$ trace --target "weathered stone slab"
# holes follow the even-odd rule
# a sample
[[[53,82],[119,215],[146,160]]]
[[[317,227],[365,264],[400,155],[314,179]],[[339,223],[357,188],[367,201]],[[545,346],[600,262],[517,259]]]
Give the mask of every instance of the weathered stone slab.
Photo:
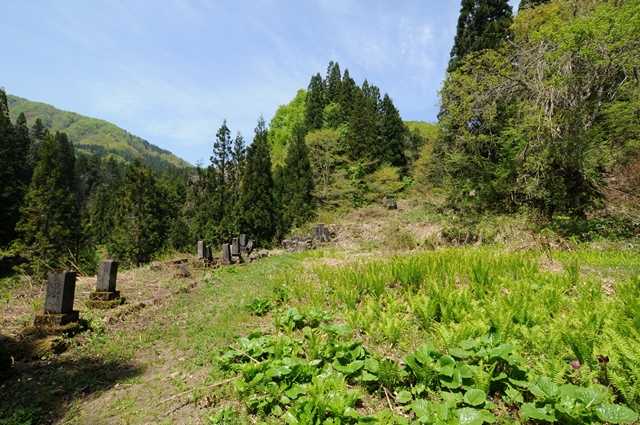
[[[105,301],[110,301],[115,299],[120,298],[120,292],[118,291],[96,291],[89,294],[89,298],[92,300]]]
[[[314,239],[319,241],[322,242],[328,242],[331,240],[331,236],[329,231],[325,226],[324,224],[319,224],[315,226],[314,231]]]
[[[234,256],[239,256],[240,254],[240,249],[239,238],[234,238],[232,239],[231,248],[231,255]]]
[[[240,234],[239,237],[240,250],[244,251],[246,250],[247,242],[247,235],[245,234]]]
[[[116,292],[117,273],[118,267],[118,262],[113,260],[107,260],[102,262],[98,270],[96,288],[96,292]]]
[[[254,242],[253,240],[249,240],[245,248],[245,251],[250,255],[254,248]]]
[[[44,307],[45,313],[62,314],[69,314],[73,312],[73,306],[75,293],[76,273],[68,271],[62,272],[49,272],[47,280],[47,289]]]
[[[206,258],[206,246],[204,242],[205,241],[199,240],[197,243],[197,257],[198,259],[202,259]]]
[[[232,264],[233,260],[232,259],[231,249],[231,245],[227,243],[223,244],[222,245],[222,264],[229,265],[227,264]]]

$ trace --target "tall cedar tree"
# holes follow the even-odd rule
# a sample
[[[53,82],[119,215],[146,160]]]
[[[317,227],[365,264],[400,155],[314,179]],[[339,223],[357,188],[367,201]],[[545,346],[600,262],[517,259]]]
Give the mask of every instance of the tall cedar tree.
[[[232,164],[232,142],[229,129],[225,119],[216,134],[216,139],[213,145],[213,153],[210,159],[211,161],[208,172],[209,176],[210,209],[211,221],[208,226],[207,237],[211,240],[218,241],[229,237],[233,226],[233,206],[229,201],[230,188],[228,187],[230,176],[230,171]]]
[[[397,167],[406,167],[407,161],[404,152],[404,142],[407,131],[398,111],[389,96],[385,94],[380,106],[381,122],[380,126],[381,136],[379,157],[382,161]]]
[[[77,256],[80,225],[76,196],[75,161],[74,149],[66,134],[57,132],[54,136],[48,136],[40,144],[38,150],[38,158],[25,199],[17,229],[21,236],[23,254],[29,259],[33,270],[38,276],[49,269],[58,269],[67,265],[70,258]]]
[[[119,198],[120,203],[119,212],[116,218],[116,225],[111,238],[107,245],[110,254],[123,262],[133,264],[141,264],[150,260],[152,256],[163,248],[167,233],[165,197],[159,188],[157,180],[150,169],[137,161],[128,167],[120,193]]]
[[[284,168],[282,173],[280,201],[282,210],[284,224],[287,228],[300,226],[308,220],[312,218],[314,211],[314,199],[312,195],[314,188],[311,166],[308,155],[308,150],[304,138],[304,133],[303,129],[296,129],[294,132],[294,137],[288,150]]]
[[[348,69],[345,69],[341,85],[339,102],[341,106],[343,112],[348,118],[350,115],[352,110],[354,97],[354,93],[358,88],[354,80],[350,76]]]
[[[359,161],[368,162],[375,159],[374,149],[377,139],[378,134],[377,123],[378,119],[377,108],[377,104],[372,99],[365,94],[365,90],[355,90],[352,110],[350,116],[347,137],[347,143],[348,153],[351,159],[355,161]],[[363,86],[369,92],[369,86],[365,79]]]
[[[338,63],[331,61],[328,66],[326,79],[325,98],[325,105],[333,102],[339,102],[341,93],[341,73],[340,68]]]
[[[523,10],[526,8],[532,8],[540,5],[549,2],[549,0],[521,0],[519,7],[519,10]]]
[[[507,0],[462,0],[461,8],[457,26],[457,32],[451,54],[448,71],[452,72],[459,66],[460,62],[467,54],[487,49],[493,49],[499,46],[508,36],[510,26],[512,22],[512,10]]]
[[[0,170],[0,180],[3,184],[0,188],[0,246],[7,245],[15,238],[15,227],[20,215],[20,207],[31,178],[31,170],[29,158],[30,140],[25,115],[20,114],[14,127],[10,121],[6,93],[0,89],[0,162],[2,166]]]
[[[243,136],[238,132],[234,140],[231,155],[231,163],[228,188],[230,192],[228,197],[230,206],[229,210],[231,215],[230,220],[230,232],[236,234],[240,233],[239,222],[239,208],[242,186],[242,177],[244,173],[246,158],[246,149]]]
[[[277,222],[274,201],[274,188],[271,167],[270,151],[267,138],[268,133],[264,119],[260,117],[255,132],[253,143],[248,147],[245,170],[242,181],[242,191],[239,208],[239,217],[240,229],[261,244],[268,245],[272,243],[276,230]]]
[[[323,122],[323,112],[326,104],[325,100],[324,85],[322,78],[320,74],[316,74],[311,79],[308,89],[305,106],[305,126],[307,131],[309,131],[322,128]]]

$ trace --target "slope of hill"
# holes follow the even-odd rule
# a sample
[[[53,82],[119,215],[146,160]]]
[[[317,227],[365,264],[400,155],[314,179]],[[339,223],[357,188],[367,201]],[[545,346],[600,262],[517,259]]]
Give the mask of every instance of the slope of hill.
[[[141,160],[145,164],[156,170],[162,170],[170,168],[181,168],[190,167],[190,164],[166,150],[160,148],[139,137],[129,133],[113,124],[103,120],[88,117],[72,112],[63,111],[45,103],[35,102],[15,96],[8,95],[8,103],[12,120],[15,120],[20,113],[24,113],[30,126],[39,117],[45,126],[53,131],[63,131],[67,133],[78,151],[97,155],[101,157],[111,157],[125,161]]]

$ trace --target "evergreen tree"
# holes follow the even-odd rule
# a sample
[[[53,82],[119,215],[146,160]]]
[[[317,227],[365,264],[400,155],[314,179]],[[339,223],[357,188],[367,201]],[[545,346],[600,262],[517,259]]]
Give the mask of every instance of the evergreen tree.
[[[385,94],[380,107],[381,118],[380,129],[381,133],[379,149],[380,149],[378,158],[382,161],[394,166],[401,167],[406,166],[406,158],[404,154],[404,142],[407,131],[398,111],[389,96]]]
[[[305,106],[305,126],[307,131],[322,128],[323,122],[323,112],[326,104],[325,100],[324,85],[320,74],[316,74],[311,79],[308,89]]]
[[[41,274],[48,269],[64,267],[70,258],[77,256],[79,249],[79,234],[80,226],[76,200],[75,161],[74,150],[66,135],[58,132],[53,136],[49,136],[42,141],[38,150],[38,160],[21,211],[22,215],[16,229],[20,232],[23,255],[30,260],[33,271],[37,274]]]
[[[375,152],[376,140],[378,136],[377,121],[377,105],[365,93],[371,94],[370,88],[367,81],[363,82],[363,90],[355,90],[353,105],[349,121],[347,136],[347,149],[349,157],[353,160],[367,162],[375,158]]]
[[[339,102],[341,93],[341,73],[340,68],[338,63],[331,61],[328,66],[327,70],[327,74],[325,82],[326,87],[325,96],[325,103],[328,104],[334,102]]]
[[[272,243],[276,230],[277,223],[273,195],[274,186],[271,171],[271,162],[268,141],[268,132],[263,118],[261,116],[256,127],[253,142],[247,150],[246,165],[242,181],[242,192],[240,200],[239,215],[240,229],[262,244],[268,244]]]
[[[236,234],[240,232],[238,219],[239,213],[238,209],[240,201],[242,178],[245,169],[246,155],[244,137],[238,132],[234,139],[232,152],[231,155],[231,168],[228,187],[229,189],[229,201],[230,206],[229,210],[231,226],[230,232]]]
[[[497,47],[507,38],[512,20],[512,10],[507,0],[462,0],[461,8],[457,26],[457,31],[453,48],[452,48],[448,71],[450,72],[456,69],[461,61],[467,54],[487,49],[493,49]]]
[[[314,188],[312,171],[308,155],[308,150],[304,138],[304,133],[303,129],[297,129],[293,139],[288,150],[284,168],[282,174],[280,201],[282,209],[283,219],[286,228],[299,226],[303,224],[313,216],[314,206],[313,192]]]
[[[341,85],[339,102],[346,117],[347,117],[351,114],[355,92],[358,88],[354,80],[350,76],[348,69],[345,69]]]
[[[167,234],[167,228],[165,202],[166,195],[159,189],[157,180],[150,169],[137,161],[128,167],[119,196],[120,205],[116,220],[116,226],[108,244],[109,253],[121,261],[138,265],[149,261],[153,255],[164,247]]]
[[[31,137],[32,137],[34,141],[39,141],[44,140],[47,135],[48,135],[48,131],[47,129],[42,122],[40,118],[37,118],[34,123],[31,129]]]
[[[6,94],[0,90],[0,160],[3,169],[0,173],[0,181],[4,182],[0,194],[0,246],[8,244],[15,236],[15,226],[19,219],[19,212],[26,191],[31,179],[31,167],[30,154],[31,142],[25,114],[21,113],[18,117],[14,126],[10,123]]]
[[[519,7],[519,10],[523,10],[527,8],[532,8],[540,5],[549,2],[549,0],[521,0]]]
[[[228,186],[230,178],[232,150],[232,142],[229,129],[225,119],[216,134],[216,139],[213,146],[213,154],[210,159],[211,161],[208,172],[209,178],[210,210],[211,221],[208,227],[207,238],[213,241],[219,241],[229,237],[231,232],[233,219],[232,214],[233,207],[229,202],[229,197],[230,189]]]

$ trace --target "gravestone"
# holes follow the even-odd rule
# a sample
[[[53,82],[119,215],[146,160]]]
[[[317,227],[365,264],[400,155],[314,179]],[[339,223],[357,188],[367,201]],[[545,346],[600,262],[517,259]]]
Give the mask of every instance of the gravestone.
[[[222,245],[222,264],[228,265],[233,263],[231,252],[231,248],[230,244],[226,243]]]
[[[330,235],[329,231],[325,226],[324,224],[319,224],[315,226],[314,231],[314,238],[319,241],[322,242],[329,242],[331,238]]]
[[[206,256],[206,247],[204,241],[200,240],[197,243],[197,258],[200,259],[204,259]]]
[[[76,272],[48,272],[46,299],[44,307],[45,313],[65,314],[73,311],[73,307],[75,292]]]
[[[240,256],[240,247],[239,238],[234,238],[232,239],[231,248],[231,255],[234,256]]]
[[[240,234],[239,237],[240,250],[244,251],[246,250],[247,242],[247,235],[245,234]]]
[[[245,248],[245,250],[249,255],[253,250],[254,246],[254,242],[253,240],[249,240]]]
[[[69,271],[61,272],[49,272],[47,278],[47,285],[46,296],[44,306],[44,314],[36,315],[34,326],[41,328],[51,328],[60,327],[71,323],[78,322],[79,316],[78,311],[73,311],[73,306],[75,293],[76,273]]]
[[[105,309],[114,307],[123,303],[124,299],[120,297],[120,292],[116,290],[118,262],[113,260],[107,260],[102,262],[98,269],[96,285],[96,290],[89,295],[90,300],[86,302],[88,307],[93,308]]]
[[[113,260],[105,260],[100,266],[98,271],[97,278],[96,291],[101,292],[116,292],[116,282],[118,266],[118,262]]]

